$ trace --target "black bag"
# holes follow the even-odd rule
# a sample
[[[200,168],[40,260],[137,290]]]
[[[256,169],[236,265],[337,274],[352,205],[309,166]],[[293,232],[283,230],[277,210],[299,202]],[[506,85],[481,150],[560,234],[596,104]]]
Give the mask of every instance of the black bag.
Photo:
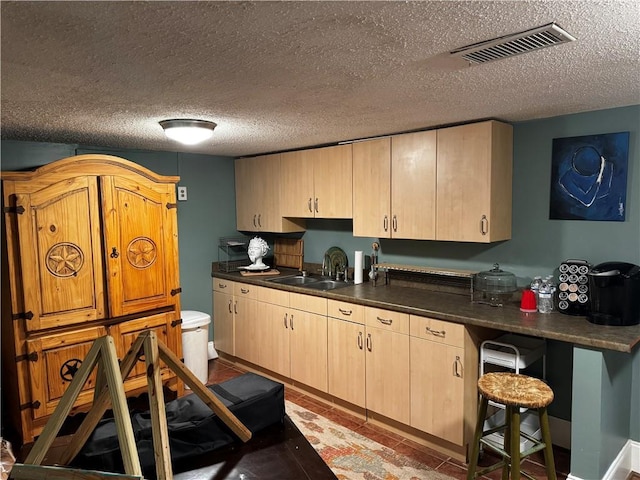
[[[215,450],[239,440],[217,415],[193,393],[167,403],[166,408],[169,441],[172,464]],[[235,416],[254,434],[275,423],[283,421],[285,415],[284,388],[282,384],[253,373],[248,373],[216,385],[208,387]],[[115,419],[102,419],[81,451],[71,464],[75,467],[112,472],[125,473],[116,430]],[[150,479],[156,477],[150,411],[132,413],[131,418],[138,453],[144,477]]]

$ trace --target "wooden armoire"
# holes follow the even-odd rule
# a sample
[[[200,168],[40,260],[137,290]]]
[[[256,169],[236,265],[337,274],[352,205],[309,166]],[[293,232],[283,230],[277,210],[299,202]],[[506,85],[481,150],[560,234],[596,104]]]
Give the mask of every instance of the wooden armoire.
[[[159,175],[130,161],[113,156],[92,154],[65,158],[28,172],[2,172],[3,223],[2,234],[2,374],[3,420],[11,421],[24,443],[32,441],[42,430],[95,339],[107,334],[114,338],[119,359],[123,357],[139,333],[151,328],[181,359],[182,355],[176,195],[175,186],[180,177]],[[127,392],[146,387],[144,363],[142,358],[124,384]],[[95,371],[74,406],[72,414],[88,409],[94,399]],[[166,385],[182,394],[183,386],[169,369],[163,367],[162,374]]]

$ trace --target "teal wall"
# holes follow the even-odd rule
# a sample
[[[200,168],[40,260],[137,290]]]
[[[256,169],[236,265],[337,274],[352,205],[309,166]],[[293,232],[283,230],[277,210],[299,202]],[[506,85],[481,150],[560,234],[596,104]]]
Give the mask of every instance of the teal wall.
[[[514,124],[513,232],[511,240],[488,245],[433,241],[381,240],[381,261],[440,267],[484,270],[496,262],[517,275],[521,284],[525,284],[532,276],[550,274],[564,259],[581,258],[595,264],[612,259],[640,264],[640,110],[638,105],[628,107],[557,117]],[[117,151],[101,148],[26,142],[2,141],[2,170],[32,168],[57,159],[88,151],[114,154],[137,162],[159,173],[182,176],[180,184],[188,187],[188,202],[179,202],[180,270],[183,308],[212,313],[210,263],[218,259],[217,242],[219,237],[235,233],[235,199],[232,158],[164,152]],[[561,221],[548,219],[552,140],[556,138],[615,132],[630,131],[630,144],[626,222]],[[305,241],[305,261],[319,263],[326,249],[334,245],[345,249],[352,263],[354,250],[370,251],[372,238],[353,237],[351,220],[308,220]],[[557,396],[549,412],[560,418],[571,420],[571,396],[572,374],[588,377],[587,366],[575,363],[572,345],[560,342],[549,342],[548,379]],[[625,358],[632,363],[630,395],[633,406],[640,404],[640,347]],[[618,410],[619,420],[631,424],[627,435],[640,442],[640,412],[632,409],[630,414]]]

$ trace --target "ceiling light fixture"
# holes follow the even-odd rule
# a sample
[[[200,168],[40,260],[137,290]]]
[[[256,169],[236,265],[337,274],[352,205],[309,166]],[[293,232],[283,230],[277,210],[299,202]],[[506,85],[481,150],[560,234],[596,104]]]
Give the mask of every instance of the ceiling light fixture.
[[[212,137],[214,129],[217,125],[216,123],[209,121],[193,119],[167,119],[159,122],[164,131],[165,135],[170,139],[174,140],[186,145],[194,145],[202,142]]]

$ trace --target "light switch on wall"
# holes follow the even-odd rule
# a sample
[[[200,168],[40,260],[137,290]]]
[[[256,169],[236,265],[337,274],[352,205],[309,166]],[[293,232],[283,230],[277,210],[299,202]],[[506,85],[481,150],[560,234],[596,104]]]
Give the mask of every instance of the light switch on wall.
[[[186,201],[187,199],[187,187],[185,186],[179,186],[177,189],[177,196],[179,201]]]

